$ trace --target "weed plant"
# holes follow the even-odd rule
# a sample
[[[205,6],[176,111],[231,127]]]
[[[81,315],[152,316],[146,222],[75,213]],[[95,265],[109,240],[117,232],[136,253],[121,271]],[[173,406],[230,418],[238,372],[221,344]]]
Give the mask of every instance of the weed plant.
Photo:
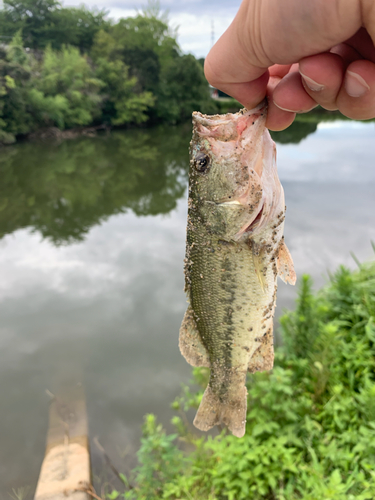
[[[146,415],[138,458],[139,464],[131,478],[124,478],[124,492],[112,491],[107,497],[137,500],[172,499],[205,500],[360,500],[375,499],[375,262],[364,264],[353,272],[341,266],[330,279],[330,283],[319,292],[313,294],[311,278],[302,276],[296,310],[286,312],[280,319],[284,344],[277,352],[273,371],[250,375],[248,382],[248,409],[246,434],[241,440],[223,431],[216,437],[205,437],[191,429],[185,414],[188,410],[197,408],[208,379],[208,369],[193,369],[194,381],[200,388],[183,387],[183,394],[174,401],[173,407],[180,415],[173,418],[176,434],[168,435],[153,415]]]

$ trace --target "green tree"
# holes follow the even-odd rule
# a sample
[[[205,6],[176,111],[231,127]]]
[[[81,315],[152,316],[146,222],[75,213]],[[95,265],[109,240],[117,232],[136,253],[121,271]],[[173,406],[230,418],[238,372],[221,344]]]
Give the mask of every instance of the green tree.
[[[134,18],[121,19],[110,31],[110,38],[101,37],[112,54],[112,57],[119,58],[129,67],[129,75],[137,77],[136,91],[140,93],[146,91],[151,92],[155,98],[154,104],[148,112],[151,122],[164,121],[175,123],[185,119],[196,109],[200,109],[205,112],[216,112],[217,108],[209,95],[208,84],[205,79],[202,67],[192,55],[182,55],[176,39],[177,33],[170,28],[166,15],[161,13],[157,2],[153,2]]]
[[[122,125],[128,123],[134,123],[139,124],[148,120],[147,110],[154,104],[155,99],[151,92],[145,91],[137,91],[138,85],[136,76],[129,76],[129,71],[128,67],[121,59],[117,57],[116,43],[113,37],[101,29],[96,36],[92,52],[96,68],[96,73],[99,79],[105,83],[102,89],[103,100],[103,113],[102,120],[113,125]]]
[[[1,31],[4,35],[11,36],[17,31],[22,30],[23,34],[23,39],[26,45],[35,48],[40,47],[48,36],[53,26],[54,11],[62,4],[57,0],[4,0],[4,8],[1,12],[0,19],[0,27]]]
[[[22,41],[20,32],[18,32],[11,41],[7,50],[0,49],[0,143],[10,143],[15,142],[17,134],[27,134],[32,128],[32,116],[28,108],[28,93],[32,74],[31,67],[32,61],[25,51],[22,45]]]
[[[131,76],[136,76],[138,84],[137,91],[151,91],[154,95],[158,94],[160,75],[162,68],[172,59],[178,56],[179,52],[179,48],[174,34],[170,29],[166,22],[156,17],[149,17],[140,14],[134,18],[121,19],[113,28],[111,32],[116,44],[116,51],[118,55],[129,68]]]
[[[119,20],[117,24],[113,26],[112,33],[118,44],[123,50],[125,54],[127,50],[136,49],[153,51],[158,57],[161,64],[180,53],[180,49],[176,40],[177,32],[171,29],[168,23],[168,19],[160,13],[155,15],[154,11],[151,13],[146,11],[137,15],[137,16]]]
[[[35,49],[42,49],[49,45],[55,48],[60,48],[64,44],[74,45],[79,47],[82,51],[90,49],[96,32],[110,25],[106,18],[107,14],[106,10],[90,10],[83,6],[78,8],[62,8],[60,0],[4,0],[4,8],[0,12],[0,31],[4,39],[11,38],[18,30],[22,30],[23,38],[25,46]]]
[[[188,119],[194,110],[199,110],[205,113],[216,113],[217,109],[214,102],[210,99],[209,89],[201,66],[193,55],[188,54],[180,56],[172,60],[166,65],[161,74],[158,97],[157,117],[162,120],[174,123]]]
[[[60,51],[54,51],[51,47],[47,47],[41,67],[40,76],[33,81],[34,85],[29,94],[31,105],[38,121],[42,125],[56,125],[61,128],[68,128],[91,124],[95,118],[100,116],[100,108],[101,98],[98,91],[105,84],[94,76],[94,72],[87,60],[87,56],[82,56],[77,48],[71,47],[65,47]]]
[[[84,6],[76,8],[63,8],[54,12],[54,28],[48,41],[54,48],[60,48],[64,45],[72,45],[78,47],[83,52],[89,52],[93,44],[95,36],[101,29],[107,30],[111,24],[107,19],[107,11],[94,8],[90,10]]]

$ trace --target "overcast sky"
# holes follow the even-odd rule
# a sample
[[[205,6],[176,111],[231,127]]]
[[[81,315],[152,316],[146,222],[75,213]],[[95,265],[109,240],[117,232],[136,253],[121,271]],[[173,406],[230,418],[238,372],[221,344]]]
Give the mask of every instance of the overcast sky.
[[[205,57],[211,46],[211,42],[212,20],[214,24],[215,41],[217,40],[230,24],[240,5],[241,0],[161,0],[161,8],[169,11],[170,26],[174,27],[178,27],[178,41],[183,51],[192,53],[198,57]],[[77,6],[83,3],[89,7],[97,7],[101,9],[107,9],[111,18],[116,19],[135,15],[137,10],[142,8],[147,2],[147,0],[84,0],[63,0],[64,6]]]

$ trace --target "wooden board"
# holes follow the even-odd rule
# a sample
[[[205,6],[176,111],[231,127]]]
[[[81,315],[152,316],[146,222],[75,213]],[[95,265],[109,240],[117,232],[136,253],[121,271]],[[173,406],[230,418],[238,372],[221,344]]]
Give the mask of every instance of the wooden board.
[[[92,497],[83,491],[90,488],[90,462],[86,408],[83,390],[78,386],[53,397],[50,408],[49,417],[49,428],[47,438],[46,454],[42,465],[34,500],[88,500]]]

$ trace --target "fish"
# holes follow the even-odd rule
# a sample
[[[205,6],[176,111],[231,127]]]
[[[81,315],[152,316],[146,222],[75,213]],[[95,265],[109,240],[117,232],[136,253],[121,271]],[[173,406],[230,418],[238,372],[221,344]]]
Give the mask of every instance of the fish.
[[[293,286],[297,280],[291,256],[283,237],[285,210],[284,192],[278,176],[276,164],[276,147],[266,127],[267,105],[265,101],[253,109],[220,115],[205,115],[198,112],[193,112],[193,133],[190,145],[189,189],[185,265],[185,289],[188,305],[179,333],[180,352],[193,367],[210,367],[209,381],[194,420],[194,425],[204,432],[216,425],[225,425],[234,436],[241,437],[245,434],[247,404],[246,373],[272,369],[274,360],[273,337],[273,320],[276,303],[277,277]]]

